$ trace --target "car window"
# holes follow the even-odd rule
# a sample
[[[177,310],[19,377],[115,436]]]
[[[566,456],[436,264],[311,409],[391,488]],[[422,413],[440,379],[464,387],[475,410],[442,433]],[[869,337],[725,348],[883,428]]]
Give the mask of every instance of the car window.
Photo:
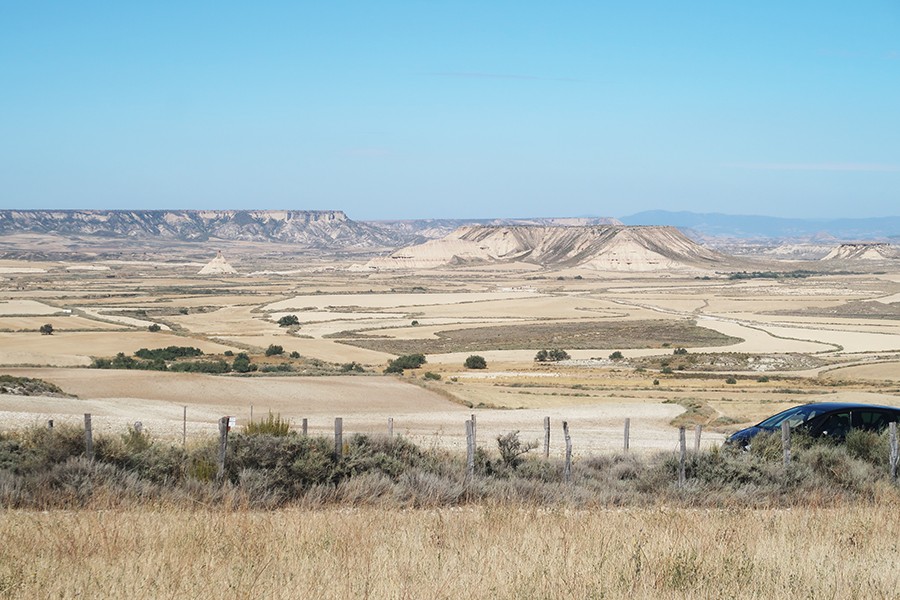
[[[851,415],[850,411],[841,411],[826,416],[813,433],[824,435],[835,438],[840,439],[844,438],[851,428]]]
[[[885,429],[890,422],[897,421],[897,416],[894,414],[876,410],[859,410],[854,412],[857,421],[855,425],[865,430],[879,432]]]
[[[782,422],[788,422],[791,428],[806,422],[822,413],[823,410],[808,406],[798,406],[779,413],[761,422],[758,426],[765,429],[775,429],[781,426]]]

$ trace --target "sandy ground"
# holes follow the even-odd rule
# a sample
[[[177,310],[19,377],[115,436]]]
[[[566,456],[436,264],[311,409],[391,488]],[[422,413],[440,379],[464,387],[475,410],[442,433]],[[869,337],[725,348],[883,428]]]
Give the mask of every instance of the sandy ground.
[[[0,300],[0,316],[32,316],[51,315],[62,312],[60,308],[52,306],[34,300],[14,299],[12,300]]]
[[[407,307],[479,302],[490,300],[496,300],[522,298],[534,296],[536,292],[520,291],[508,292],[464,292],[458,293],[380,294],[318,295],[299,296],[286,300],[270,304],[263,309],[272,312],[310,307],[315,308],[325,308],[331,306],[343,306],[369,308],[380,308],[395,309],[401,307]]]
[[[0,330],[18,331],[23,330],[37,332],[41,326],[48,323],[52,325],[55,331],[90,330],[105,331],[126,329],[121,325],[108,323],[71,315],[61,316],[56,315],[49,317],[0,317]]]
[[[113,356],[119,352],[132,353],[141,348],[158,348],[172,345],[197,347],[205,352],[220,353],[226,350],[239,350],[239,348],[196,339],[173,335],[162,332],[155,332],[133,331],[85,332],[61,332],[48,336],[30,332],[24,333],[0,333],[0,365],[34,365],[77,366],[90,365],[92,356],[107,357]]]
[[[834,379],[857,379],[879,381],[887,381],[900,382],[900,362],[893,361],[835,369],[823,373],[823,377]]]

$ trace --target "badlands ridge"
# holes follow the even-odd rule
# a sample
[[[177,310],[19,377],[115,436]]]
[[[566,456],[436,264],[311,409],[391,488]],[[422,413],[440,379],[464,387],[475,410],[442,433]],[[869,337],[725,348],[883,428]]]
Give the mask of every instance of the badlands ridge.
[[[483,226],[474,225],[459,228],[443,238],[404,248],[384,257],[375,258],[366,265],[366,270],[397,269],[426,269],[452,265],[472,265],[498,263],[525,263],[547,268],[579,268],[601,271],[647,272],[668,270],[691,271],[711,269],[727,260],[725,256],[697,244],[674,227],[664,226]]]

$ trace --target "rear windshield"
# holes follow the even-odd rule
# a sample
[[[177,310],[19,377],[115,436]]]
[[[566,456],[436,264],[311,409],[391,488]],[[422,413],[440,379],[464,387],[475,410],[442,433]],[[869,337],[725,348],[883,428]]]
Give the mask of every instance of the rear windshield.
[[[766,429],[775,429],[780,427],[783,422],[789,422],[789,427],[793,428],[825,412],[823,409],[809,406],[799,406],[782,412],[771,417],[760,423],[758,427]]]

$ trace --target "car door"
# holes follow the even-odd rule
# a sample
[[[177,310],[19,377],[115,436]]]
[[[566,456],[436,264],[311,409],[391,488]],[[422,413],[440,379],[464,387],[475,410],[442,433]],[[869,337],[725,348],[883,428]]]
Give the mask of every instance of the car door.
[[[852,423],[852,415],[850,409],[832,412],[822,416],[817,422],[810,427],[810,434],[813,436],[826,436],[836,440],[843,440],[851,429]]]
[[[864,430],[879,433],[888,427],[889,423],[898,421],[898,414],[891,411],[876,409],[859,409],[853,412],[853,426]]]

